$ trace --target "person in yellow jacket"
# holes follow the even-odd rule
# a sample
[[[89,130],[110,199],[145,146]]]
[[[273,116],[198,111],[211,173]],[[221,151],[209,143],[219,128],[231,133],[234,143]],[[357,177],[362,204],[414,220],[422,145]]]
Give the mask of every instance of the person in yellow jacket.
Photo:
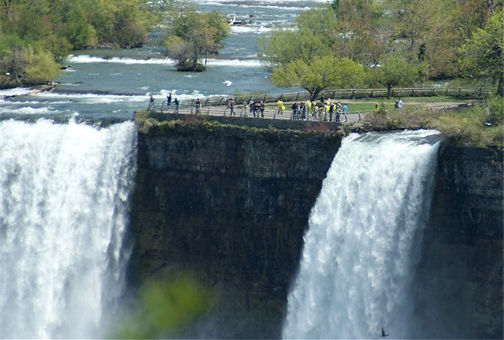
[[[316,115],[316,109],[317,109],[316,105],[316,101],[314,101],[316,100],[312,101],[311,106],[311,112],[313,117],[317,116]]]
[[[311,111],[311,102],[308,98],[308,100],[306,100],[305,105],[306,110],[306,114],[309,114]]]
[[[279,114],[283,114],[283,110],[285,109],[283,101],[280,99],[279,101],[278,99],[277,106],[277,110],[278,108],[277,113]]]

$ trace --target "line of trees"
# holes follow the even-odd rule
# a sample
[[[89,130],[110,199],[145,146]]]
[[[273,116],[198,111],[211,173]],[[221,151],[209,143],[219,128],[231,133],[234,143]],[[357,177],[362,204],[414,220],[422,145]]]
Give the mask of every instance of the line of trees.
[[[261,38],[258,43],[259,55],[272,72],[272,82],[280,87],[301,86],[313,94],[327,87],[353,87],[356,79],[366,86],[386,86],[390,90],[394,86],[407,86],[419,81],[434,79],[448,79],[462,76],[470,77],[498,85],[498,93],[502,95],[503,65],[502,57],[504,24],[501,0],[333,0],[331,4],[316,7],[302,13],[295,20],[294,27],[276,28],[270,36]],[[305,76],[304,69],[309,74],[316,73],[322,60],[324,64],[323,74],[331,75],[340,74],[339,79],[328,80],[324,75],[318,79]],[[358,70],[357,77],[352,73],[356,70],[363,67],[363,74]]]
[[[110,47],[129,48],[142,46],[146,41],[148,24],[156,22],[157,17],[148,0],[81,0],[77,1],[59,0],[0,0],[0,88],[47,83],[60,73],[60,64],[72,50],[99,47]],[[163,5],[162,1],[157,6]]]

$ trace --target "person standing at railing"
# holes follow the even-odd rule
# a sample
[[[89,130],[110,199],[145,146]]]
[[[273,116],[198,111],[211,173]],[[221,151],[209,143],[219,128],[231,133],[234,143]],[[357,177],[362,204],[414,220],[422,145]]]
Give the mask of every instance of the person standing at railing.
[[[325,109],[325,105],[323,103],[319,103],[318,106],[318,119],[321,120],[324,115]]]
[[[348,107],[346,103],[343,105],[342,112],[342,119],[344,115],[345,122],[346,122],[349,120],[347,119]]]
[[[195,113],[198,114],[199,114],[199,113],[201,106],[201,102],[199,98],[197,100],[196,98],[195,107]]]
[[[311,102],[309,98],[307,101],[306,99],[305,106],[306,110],[306,114],[310,114],[311,112]]]
[[[261,115],[262,118],[264,118],[264,115],[265,105],[263,101],[261,101],[259,107],[259,111]]]
[[[296,119],[297,113],[297,103],[293,103],[291,107],[292,113],[291,119]]]
[[[314,99],[311,103],[311,109],[312,117],[316,117],[317,112],[315,111],[317,111],[317,107],[316,102]]]
[[[154,109],[154,99],[152,93],[150,96],[149,107],[148,105],[148,110],[151,111]]]
[[[247,102],[245,99],[242,104],[243,106],[242,108],[243,114],[246,118],[247,116]]]
[[[278,99],[277,106],[277,114],[279,114],[283,115],[283,112],[285,108],[284,105],[283,101],[280,99],[279,101]]]
[[[175,113],[178,113],[179,106],[179,102],[177,98],[175,98],[173,102],[175,107]]]
[[[252,96],[249,102],[249,109],[250,113],[252,113],[254,118],[256,117],[255,106],[255,104],[253,99]]]
[[[329,107],[329,121],[332,122],[333,114],[335,110],[335,106],[334,103],[330,103],[332,104],[328,105]]]
[[[167,97],[167,105],[168,107],[171,106],[172,99],[172,95],[170,92],[169,95]]]
[[[338,107],[337,106],[335,113],[335,122],[339,123],[341,120],[340,118],[342,114],[342,108]]]

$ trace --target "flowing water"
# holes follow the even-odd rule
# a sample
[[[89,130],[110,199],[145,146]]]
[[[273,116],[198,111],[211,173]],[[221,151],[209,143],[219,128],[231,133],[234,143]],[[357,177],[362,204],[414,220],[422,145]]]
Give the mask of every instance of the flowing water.
[[[288,311],[283,334],[284,338],[322,339],[327,338],[380,338],[382,326],[394,338],[408,338],[411,327],[414,323],[409,289],[418,253],[422,229],[428,215],[438,142],[433,140],[434,131],[405,132],[390,134],[373,133],[365,135],[352,135],[344,139],[324,182],[321,193],[311,214],[298,276],[288,298]]]
[[[125,289],[125,264],[131,252],[124,242],[128,215],[128,197],[133,186],[136,145],[134,123],[127,122],[100,129],[71,121],[67,124],[56,124],[47,120],[30,123],[11,120],[0,123],[0,338],[79,338],[102,337],[108,320],[118,312],[119,300]]]
[[[180,101],[184,101],[216,95],[229,95],[247,92],[276,93],[284,92],[287,90],[274,87],[269,78],[269,73],[258,58],[256,46],[257,38],[271,31],[274,26],[291,23],[298,14],[316,4],[325,3],[325,0],[204,0],[196,2],[203,11],[217,10],[235,18],[253,22],[244,26],[233,26],[231,34],[223,42],[225,46],[218,56],[208,61],[207,71],[200,73],[176,73],[173,60],[167,58],[159,40],[160,32],[152,32],[150,42],[142,48],[127,50],[93,50],[77,51],[69,57],[65,65],[70,67],[57,80],[57,85],[54,91],[12,98],[1,98],[8,95],[18,93],[27,93],[30,89],[17,89],[13,91],[0,91],[0,119],[15,117],[50,117],[67,118],[76,116],[80,118],[91,119],[113,118],[130,119],[135,110],[147,108],[151,93],[159,105],[170,92]]]
[[[256,42],[258,37],[267,33],[277,24],[288,24],[302,11],[324,1],[296,0],[204,0],[195,2],[205,11],[218,10],[237,18],[254,21],[250,25],[234,27],[218,57],[209,60],[207,72],[200,73],[176,73],[173,61],[167,58],[159,43],[159,32],[152,33],[150,42],[143,48],[128,50],[96,50],[76,51],[64,64],[68,67],[57,80],[56,88],[49,92],[26,95],[31,89],[21,88],[0,91],[0,338],[78,338],[103,337],[107,322],[117,313],[118,305],[125,286],[124,273],[130,250],[123,244],[127,225],[127,199],[133,185],[135,141],[134,126],[128,122],[100,129],[77,123],[82,118],[93,121],[111,118],[131,119],[135,110],[146,108],[151,93],[159,104],[169,92],[180,100],[251,91],[270,93],[285,91],[272,86],[267,71],[257,58]]]
[[[254,21],[250,25],[234,27],[219,56],[209,60],[207,71],[202,73],[177,73],[172,60],[166,58],[155,33],[147,47],[130,50],[98,50],[76,51],[64,64],[70,67],[58,78],[55,90],[33,95],[9,97],[30,92],[23,88],[0,91],[0,338],[80,338],[103,337],[107,324],[118,312],[120,299],[125,289],[125,267],[130,251],[124,244],[128,215],[128,198],[134,179],[135,131],[131,121],[99,129],[76,122],[75,117],[96,120],[111,118],[131,119],[135,110],[146,108],[151,94],[159,104],[169,92],[180,100],[253,91],[268,93],[285,92],[271,85],[268,72],[257,57],[256,40],[279,24],[289,24],[302,11],[326,0],[196,0],[204,11],[219,10],[234,17]],[[423,215],[428,211],[425,191],[429,183],[436,146],[419,141],[433,132],[409,134],[352,136],[346,139],[334,162],[312,215],[299,276],[289,299],[289,309],[284,336],[291,338],[374,337],[384,325],[394,338],[407,334],[409,317],[407,289],[415,259],[412,240],[419,235]],[[54,124],[55,119],[69,121],[65,124]]]

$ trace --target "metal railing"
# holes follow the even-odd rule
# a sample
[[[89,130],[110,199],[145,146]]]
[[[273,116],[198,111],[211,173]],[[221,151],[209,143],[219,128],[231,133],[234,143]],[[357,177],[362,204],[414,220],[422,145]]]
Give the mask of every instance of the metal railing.
[[[246,118],[282,120],[316,121],[323,122],[333,122],[340,123],[349,121],[349,116],[351,122],[360,122],[363,115],[369,112],[363,111],[355,112],[344,114],[333,114],[322,109],[300,111],[286,110],[281,111],[275,108],[267,107],[262,110],[255,110],[251,111],[248,104],[236,105],[233,110],[228,106],[209,105],[207,104],[198,108],[193,104],[187,104],[176,106],[167,104],[164,100],[158,107],[153,103],[149,103],[148,111],[155,113],[162,114],[200,115],[207,116],[238,117]]]
[[[421,97],[444,96],[449,96],[461,98],[482,98],[495,93],[495,89],[482,87],[476,88],[463,88],[465,87],[449,88],[423,87],[421,88],[392,88],[390,96],[395,98],[400,97]],[[306,91],[301,91],[297,92],[290,92],[278,94],[233,95],[217,96],[208,97],[201,100],[201,107],[226,105],[228,100],[232,97],[237,105],[241,105],[245,102],[249,102],[252,98],[255,102],[274,103],[280,100],[287,102],[305,101],[309,99],[311,95]],[[381,88],[377,89],[343,89],[325,90],[320,93],[317,100],[321,97],[333,99],[351,99],[374,98],[386,98],[388,93],[387,88]],[[186,101],[180,102],[180,107],[195,106],[196,99],[192,99]]]

